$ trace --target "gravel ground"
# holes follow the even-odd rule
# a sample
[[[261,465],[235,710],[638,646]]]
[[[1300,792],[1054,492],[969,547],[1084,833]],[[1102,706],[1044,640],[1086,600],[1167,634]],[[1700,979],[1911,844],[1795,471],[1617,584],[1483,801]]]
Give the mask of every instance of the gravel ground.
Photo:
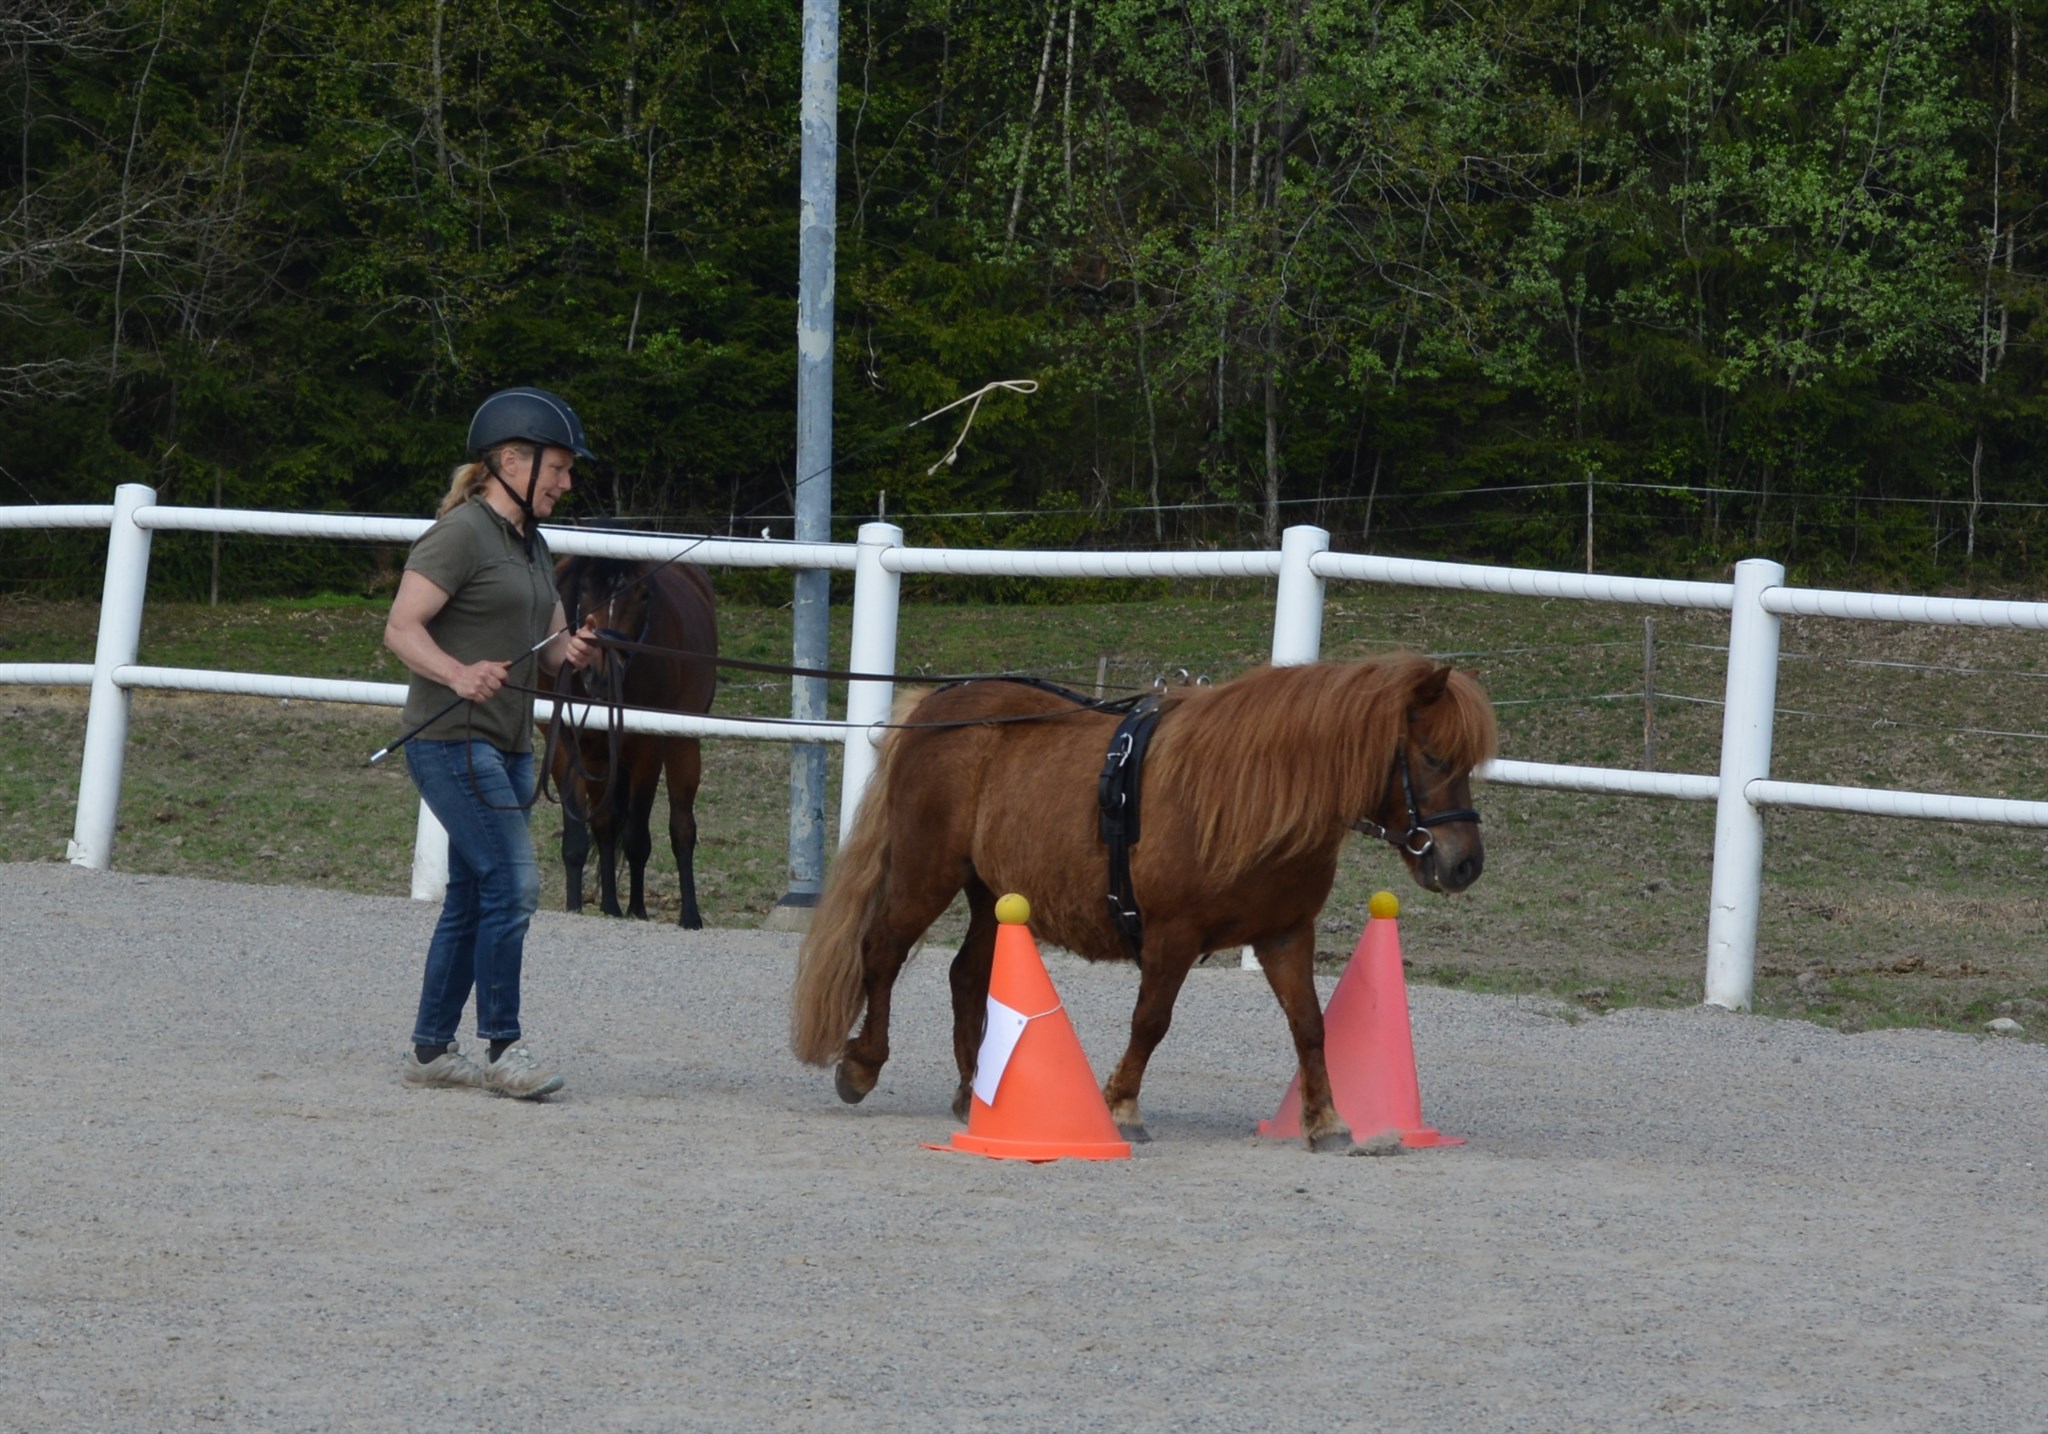
[[[1411,988],[1425,1118],[1470,1144],[1382,1159],[1323,1157],[1247,1134],[1276,1105],[1292,1071],[1283,1020],[1259,977],[1221,961],[1192,975],[1145,1087],[1153,1142],[1128,1162],[1027,1165],[922,1149],[953,1130],[943,959],[921,957],[898,986],[895,1057],[868,1103],[850,1110],[783,1045],[793,937],[540,916],[528,948],[528,1041],[569,1075],[564,1095],[543,1105],[402,1087],[396,1076],[433,909],[410,901],[0,864],[0,1249],[0,1428],[17,1429],[783,1428],[1967,1431],[2048,1429],[2047,1046],[1925,1031],[1853,1035],[1702,1010],[1581,1016],[1538,1002]],[[1120,1051],[1135,978],[1050,953],[1049,965],[1098,1072]]]

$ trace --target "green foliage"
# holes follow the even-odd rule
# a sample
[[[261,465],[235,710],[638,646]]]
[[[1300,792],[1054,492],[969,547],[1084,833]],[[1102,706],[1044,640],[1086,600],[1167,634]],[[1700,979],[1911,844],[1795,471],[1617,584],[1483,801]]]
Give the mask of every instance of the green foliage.
[[[834,505],[843,534],[881,510],[923,542],[1056,545],[1268,543],[1294,521],[1327,525],[1341,546],[1521,562],[1694,572],[1763,552],[1813,575],[1927,585],[2030,579],[2048,439],[2042,13],[1942,0],[1496,0],[1455,8],[1414,0],[1206,0],[984,7],[893,0],[842,16]],[[746,533],[787,523],[795,484],[793,433],[799,13],[768,1],[562,7],[533,0],[54,0],[0,17],[0,487],[10,501],[103,502],[118,482],[147,482],[165,502],[422,514],[441,490],[475,400],[506,383],[547,383],[577,401],[604,461],[578,476],[581,517]],[[374,589],[381,559],[345,549],[166,541],[158,579],[178,595]],[[0,534],[0,588],[91,591],[92,545],[72,536]],[[1036,377],[1039,394],[989,398],[956,459],[940,464],[965,411],[914,422],[992,378]]]

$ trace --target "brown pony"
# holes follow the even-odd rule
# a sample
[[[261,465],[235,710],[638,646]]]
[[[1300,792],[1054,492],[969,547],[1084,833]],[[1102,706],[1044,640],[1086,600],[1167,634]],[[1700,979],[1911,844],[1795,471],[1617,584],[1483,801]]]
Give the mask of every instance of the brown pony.
[[[1355,822],[1393,840],[1420,886],[1459,892],[1479,877],[1484,859],[1477,814],[1470,810],[1469,772],[1497,750],[1494,711],[1471,676],[1407,653],[1358,663],[1259,668],[1225,685],[1166,693],[1142,778],[1142,835],[1131,851],[1132,885],[1143,920],[1139,986],[1128,1048],[1103,1093],[1125,1137],[1145,1141],[1138,1088],[1188,971],[1203,953],[1252,945],[1290,1026],[1301,1073],[1304,1132],[1311,1150],[1347,1149],[1352,1140],[1331,1099],[1313,971],[1315,920],[1333,884],[1339,847]],[[808,1064],[837,1064],[837,1093],[855,1103],[874,1087],[887,1057],[890,990],[913,945],[964,887],[971,923],[950,971],[959,1084],[953,1112],[964,1119],[981,1038],[1000,895],[1013,890],[1029,898],[1036,935],[1092,960],[1131,960],[1132,952],[1110,911],[1107,859],[1098,824],[1097,783],[1119,714],[1081,707],[1067,696],[1023,683],[986,679],[936,690],[900,714],[800,949],[792,1012],[792,1050]]]
[[[701,747],[697,738],[624,733],[586,727],[554,743],[550,769],[563,798],[562,854],[569,912],[582,907],[582,877],[594,831],[599,848],[600,908],[606,915],[646,919],[643,876],[652,848],[650,818],[658,781],[667,774],[669,833],[679,875],[680,925],[691,930],[703,927],[694,880],[695,798],[701,779]],[[652,564],[578,556],[557,564],[557,586],[572,629],[593,618],[600,636],[611,639],[583,673],[575,675],[571,696],[609,705],[683,713],[708,713],[716,686],[717,630],[711,582],[700,568],[683,563]],[[622,914],[617,891],[617,859],[621,844],[630,870],[629,902]]]

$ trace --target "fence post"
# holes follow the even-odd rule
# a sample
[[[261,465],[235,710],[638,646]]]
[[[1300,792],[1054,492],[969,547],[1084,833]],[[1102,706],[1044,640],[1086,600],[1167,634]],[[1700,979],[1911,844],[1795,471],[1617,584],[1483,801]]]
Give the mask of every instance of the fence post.
[[[1311,561],[1316,555],[1328,551],[1331,542],[1328,531],[1313,525],[1294,525],[1284,530],[1277,587],[1270,660],[1273,666],[1306,664],[1319,659],[1325,582],[1311,570]],[[1240,953],[1240,969],[1259,970],[1259,964],[1251,946],[1244,946]]]
[[[1733,1010],[1751,1009],[1763,855],[1763,816],[1746,794],[1750,782],[1769,778],[1780,640],[1780,619],[1761,604],[1766,590],[1783,584],[1784,566],[1765,558],[1740,561],[1735,569],[1711,889],[1705,1003]]]
[[[449,845],[447,833],[425,802],[419,802],[411,883],[411,898],[420,901],[440,901],[446,895]]]
[[[878,521],[862,524],[858,535],[848,668],[853,672],[893,673],[896,657],[901,578],[882,564],[885,551],[902,545],[903,530],[892,524]],[[877,762],[876,744],[883,734],[872,730],[872,724],[888,721],[893,701],[893,681],[851,681],[848,686],[846,717],[849,727],[845,738],[840,801],[839,840],[845,840]]]
[[[1311,559],[1330,548],[1330,535],[1326,530],[1309,524],[1287,527],[1283,535],[1270,660],[1274,666],[1310,663],[1319,658],[1325,582],[1312,571]]]
[[[151,532],[136,523],[137,512],[156,503],[156,491],[144,485],[124,484],[117,486],[111,523],[73,835],[66,856],[73,865],[105,871],[110,865],[124,769],[131,695],[114,681],[114,669],[136,662],[147,582]]]

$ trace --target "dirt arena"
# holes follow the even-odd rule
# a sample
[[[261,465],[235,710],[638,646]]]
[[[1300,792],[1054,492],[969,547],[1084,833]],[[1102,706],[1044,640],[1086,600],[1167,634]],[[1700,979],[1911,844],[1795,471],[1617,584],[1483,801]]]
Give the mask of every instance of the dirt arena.
[[[1704,1011],[1591,1014],[1419,986],[1410,991],[1426,1118],[1469,1145],[1378,1159],[1323,1157],[1251,1135],[1292,1074],[1284,1023],[1261,979],[1223,960],[1192,975],[1144,1090],[1154,1142],[1126,1163],[1017,1164],[922,1149],[953,1130],[943,958],[927,952],[898,984],[894,1059],[866,1105],[848,1109],[784,1048],[794,937],[540,916],[528,948],[527,1039],[569,1077],[563,1096],[536,1106],[398,1083],[432,908],[408,901],[0,864],[0,1241],[0,1428],[14,1430],[891,1429],[2010,1431],[2048,1428],[2048,1045],[1927,1032],[1856,1034]],[[1050,968],[1098,1073],[1119,1053],[1136,977],[1049,953]]]

